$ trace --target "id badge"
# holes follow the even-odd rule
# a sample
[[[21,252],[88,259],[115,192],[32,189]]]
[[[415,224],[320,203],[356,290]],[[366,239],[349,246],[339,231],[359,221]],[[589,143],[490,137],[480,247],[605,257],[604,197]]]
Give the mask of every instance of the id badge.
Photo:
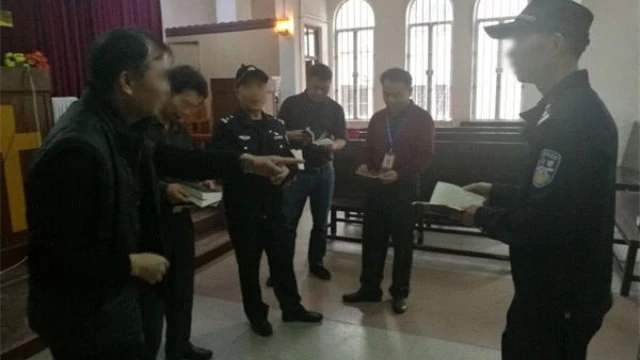
[[[389,153],[386,153],[383,159],[381,168],[384,170],[392,170],[394,166],[395,160],[395,155],[391,152],[387,152]]]

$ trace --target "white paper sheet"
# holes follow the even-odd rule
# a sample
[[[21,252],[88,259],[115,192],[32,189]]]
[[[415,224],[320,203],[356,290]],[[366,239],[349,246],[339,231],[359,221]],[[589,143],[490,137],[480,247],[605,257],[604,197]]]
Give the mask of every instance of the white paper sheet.
[[[463,209],[470,206],[475,205],[481,206],[486,200],[484,197],[467,191],[456,185],[444,182],[438,182],[431,197],[430,204],[439,205],[444,205],[456,209]]]

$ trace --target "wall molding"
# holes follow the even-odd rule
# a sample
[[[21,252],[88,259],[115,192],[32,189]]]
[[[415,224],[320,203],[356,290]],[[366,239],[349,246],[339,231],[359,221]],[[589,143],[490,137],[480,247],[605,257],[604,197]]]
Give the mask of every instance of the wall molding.
[[[277,20],[276,18],[267,18],[263,19],[255,19],[251,20],[208,24],[167,28],[165,31],[165,37],[191,36],[196,35],[210,34],[247,31],[263,29],[270,29],[275,27]]]

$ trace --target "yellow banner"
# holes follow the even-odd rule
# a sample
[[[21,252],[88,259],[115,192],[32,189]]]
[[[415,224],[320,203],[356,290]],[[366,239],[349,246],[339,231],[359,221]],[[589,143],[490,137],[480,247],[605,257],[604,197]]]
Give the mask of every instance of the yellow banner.
[[[23,172],[20,156],[20,151],[25,150],[36,149],[40,147],[40,136],[38,132],[26,133],[16,133],[16,127],[13,106],[9,105],[0,105],[0,151],[3,161],[4,167],[3,171],[5,178],[8,204],[11,221],[12,229],[14,233],[22,231],[27,229],[26,212]]]

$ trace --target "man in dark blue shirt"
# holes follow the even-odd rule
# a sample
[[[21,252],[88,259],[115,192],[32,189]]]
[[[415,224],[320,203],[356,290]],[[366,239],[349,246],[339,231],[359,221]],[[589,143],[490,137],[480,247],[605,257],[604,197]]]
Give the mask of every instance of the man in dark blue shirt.
[[[285,190],[284,211],[290,231],[291,241],[295,243],[297,225],[308,197],[309,198],[313,220],[313,225],[309,243],[308,258],[310,273],[321,279],[328,280],[332,277],[330,273],[324,266],[323,261],[326,252],[327,240],[327,220],[333,194],[335,177],[332,161],[334,152],[343,149],[347,140],[345,115],[342,106],[327,96],[331,87],[332,73],[330,68],[322,64],[316,64],[309,69],[307,79],[307,89],[303,93],[290,97],[283,102],[279,116],[285,123],[289,140],[294,148],[301,149],[305,160],[305,167]]]

